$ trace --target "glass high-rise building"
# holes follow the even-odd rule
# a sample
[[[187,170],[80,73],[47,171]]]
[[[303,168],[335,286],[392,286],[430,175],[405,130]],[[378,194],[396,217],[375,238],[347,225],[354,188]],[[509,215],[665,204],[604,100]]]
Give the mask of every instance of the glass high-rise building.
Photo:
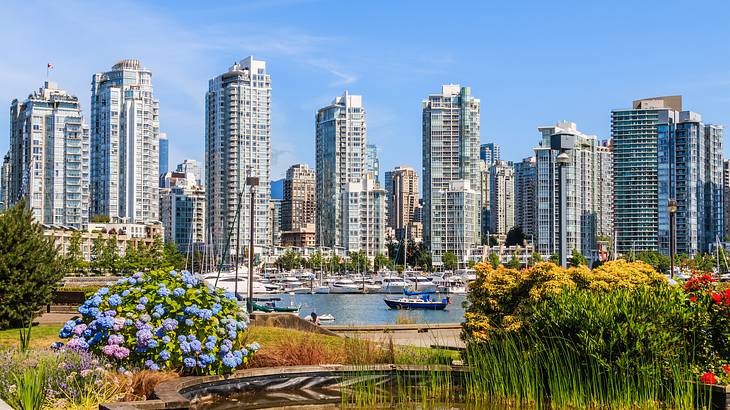
[[[166,133],[159,133],[159,161],[160,173],[163,174],[170,170],[169,167],[169,141]]]
[[[575,122],[561,122],[556,125],[538,128],[542,138],[538,147],[534,149],[536,162],[536,250],[543,255],[558,254],[564,265],[574,249],[591,260],[596,260],[598,256],[597,240],[599,223],[598,219],[603,198],[611,193],[611,188],[601,167],[605,156],[611,153],[600,149],[597,136],[587,135],[577,130]]]
[[[154,98],[151,71],[143,68],[138,60],[128,59],[115,63],[110,71],[94,74],[92,81],[91,100],[91,173],[92,215],[104,215],[114,219],[125,219],[131,222],[151,222],[159,220],[159,178],[160,174],[159,153],[159,102]]]
[[[449,251],[457,255],[460,265],[465,265],[470,249],[481,242],[480,237],[480,164],[479,152],[480,130],[480,101],[472,96],[469,88],[451,84],[442,86],[441,93],[430,95],[423,103],[422,117],[423,157],[423,187],[424,207],[423,211],[424,233],[424,241],[432,254],[434,265],[438,266],[442,264],[442,256]]]
[[[380,171],[380,165],[377,146],[373,144],[366,144],[366,172],[372,174],[375,182],[380,183],[379,175]]]
[[[515,186],[515,225],[520,227],[525,236],[533,241],[536,233],[536,199],[537,181],[536,158],[532,156],[514,164]]]
[[[206,140],[205,163],[207,207],[208,240],[219,252],[223,251],[230,234],[228,254],[235,255],[237,248],[242,256],[249,244],[250,210],[250,188],[246,183],[247,177],[259,178],[254,197],[254,241],[255,251],[265,248],[271,243],[269,216],[271,153],[271,77],[267,71],[265,61],[247,57],[234,65],[226,72],[210,80],[206,100]],[[240,207],[240,223],[234,223],[236,214]],[[237,241],[240,237],[240,247]]]
[[[489,233],[504,238],[509,231],[515,224],[515,201],[514,190],[515,186],[514,175],[514,168],[505,161],[497,160],[493,164],[489,169]]]
[[[635,100],[631,109],[612,110],[612,139],[614,178],[614,217],[619,253],[637,252],[645,250],[662,252],[666,254],[670,252],[670,234],[668,204],[670,200],[677,200],[676,226],[675,235],[677,252],[685,252],[690,255],[706,251],[717,236],[722,236],[723,223],[722,212],[722,126],[703,124],[699,114],[682,110],[681,95]]]
[[[10,150],[7,160],[8,169],[3,165],[3,185],[9,184],[5,194],[6,206],[11,206],[21,198],[27,198],[27,205],[39,223],[64,226],[80,229],[86,228],[89,221],[89,130],[83,119],[78,98],[58,88],[55,83],[47,81],[44,86],[32,94],[24,101],[14,100],[11,106],[11,121]]]
[[[486,163],[487,167],[491,167],[495,162],[500,160],[500,145],[493,143],[486,143],[480,145],[480,159]]]
[[[367,173],[366,152],[366,115],[361,96],[345,93],[341,96],[335,98],[331,104],[318,110],[316,117],[316,156],[317,238],[316,243],[328,247],[343,247],[345,243],[343,236],[343,209],[342,200],[350,185],[348,184],[360,184]]]

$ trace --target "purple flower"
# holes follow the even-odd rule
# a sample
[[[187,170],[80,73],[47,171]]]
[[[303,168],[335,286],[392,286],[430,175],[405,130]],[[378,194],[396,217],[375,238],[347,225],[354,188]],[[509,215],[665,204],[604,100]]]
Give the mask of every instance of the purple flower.
[[[180,349],[184,354],[190,353],[191,349],[191,348],[190,344],[186,341],[182,341],[184,342],[180,342],[179,347],[180,345]]]
[[[118,306],[122,303],[122,299],[121,298],[118,294],[113,294],[115,295],[110,296],[108,300],[109,305],[114,307]]]
[[[202,348],[201,342],[197,340],[193,340],[190,344],[191,349],[196,352],[200,352],[200,351]]]
[[[152,332],[148,329],[140,329],[136,334],[136,338],[137,346],[140,347],[147,347],[149,342],[153,337]]]
[[[184,365],[189,368],[191,368],[195,367],[197,363],[195,359],[190,357],[185,357],[183,360]]]
[[[107,294],[109,293],[109,289],[106,287],[101,287],[97,292],[97,294],[102,295],[102,296]]]
[[[149,299],[147,297],[143,296],[139,299],[139,304],[144,305],[146,305],[149,301]]]
[[[222,361],[224,365],[230,368],[235,368],[238,364],[238,362],[233,354],[229,352],[230,353],[226,353],[222,358]]]
[[[164,350],[160,352],[159,357],[164,361],[166,361],[170,359],[171,355],[169,351],[165,350]]]
[[[170,290],[168,289],[163,285],[157,290],[157,294],[162,297],[166,297],[170,295]]]
[[[114,356],[115,358],[120,360],[124,359],[128,357],[130,352],[127,348],[121,346],[117,346],[116,351],[115,349]]]
[[[172,331],[176,329],[178,325],[178,324],[177,320],[170,318],[163,320],[162,326],[164,330],[168,331]]]
[[[136,306],[136,310],[141,311],[145,310],[145,306],[143,304],[139,304],[137,305]]]
[[[72,333],[77,336],[81,336],[87,328],[87,325],[83,323],[73,327]]]
[[[121,335],[111,334],[108,339],[108,344],[111,345],[119,345],[123,344],[125,338]]]
[[[180,297],[184,295],[186,291],[185,290],[185,289],[179,287],[173,290],[173,295],[176,297]]]
[[[165,345],[166,344],[170,343],[171,339],[169,336],[166,335],[162,337],[162,341]]]
[[[186,319],[185,322],[186,326],[192,326],[193,324],[193,320],[191,319]]]

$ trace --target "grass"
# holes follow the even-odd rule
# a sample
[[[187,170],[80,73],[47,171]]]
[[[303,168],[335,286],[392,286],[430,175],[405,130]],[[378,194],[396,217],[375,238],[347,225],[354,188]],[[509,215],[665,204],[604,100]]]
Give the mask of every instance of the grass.
[[[60,340],[58,336],[59,331],[62,325],[39,325],[33,327],[31,331],[29,349],[48,348],[52,343]],[[18,348],[20,344],[19,342],[20,337],[19,329],[8,329],[4,330],[0,330],[0,348],[9,348],[13,347]]]

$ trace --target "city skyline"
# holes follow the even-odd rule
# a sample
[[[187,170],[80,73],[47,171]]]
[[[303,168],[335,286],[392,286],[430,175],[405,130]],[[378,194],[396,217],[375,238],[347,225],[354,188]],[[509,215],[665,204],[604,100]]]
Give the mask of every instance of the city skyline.
[[[90,75],[125,58],[139,59],[154,73],[155,97],[160,100],[160,128],[170,137],[170,164],[189,158],[203,162],[205,92],[208,80],[235,61],[252,55],[268,62],[270,72],[278,79],[272,110],[272,179],[281,179],[289,165],[296,163],[314,164],[312,113],[344,90],[363,96],[369,112],[369,142],[378,145],[382,170],[405,164],[421,169],[420,151],[407,149],[420,139],[419,109],[422,95],[450,82],[468,85],[483,101],[482,142],[494,142],[502,146],[502,158],[517,161],[530,154],[536,126],[563,119],[579,123],[584,131],[606,140],[610,135],[610,110],[626,108],[626,101],[658,95],[681,94],[691,107],[719,124],[730,124],[725,95],[730,87],[722,68],[727,58],[720,53],[717,65],[667,66],[660,70],[636,68],[636,57],[612,58],[618,52],[627,55],[641,46],[624,42],[645,18],[669,18],[681,12],[687,18],[700,15],[709,24],[723,14],[725,4],[697,5],[687,10],[670,4],[661,8],[639,5],[615,27],[610,26],[621,8],[604,5],[574,5],[570,8],[572,29],[552,27],[550,32],[535,23],[538,18],[562,16],[564,7],[537,4],[529,15],[517,15],[517,8],[501,5],[488,14],[480,5],[456,6],[466,20],[464,44],[448,48],[445,39],[426,43],[416,35],[419,23],[436,15],[435,8],[427,6],[417,10],[397,6],[391,15],[378,15],[387,21],[409,15],[411,20],[392,44],[387,41],[391,28],[378,35],[365,23],[380,7],[368,4],[359,16],[336,5],[331,12],[347,17],[349,31],[344,35],[331,35],[332,28],[318,29],[316,11],[325,6],[322,2],[281,2],[248,4],[246,20],[257,21],[258,35],[242,41],[226,39],[222,33],[206,28],[209,22],[220,18],[221,31],[245,23],[234,21],[245,9],[230,7],[201,12],[192,4],[183,4],[172,13],[160,6],[126,3],[109,24],[129,24],[130,36],[116,39],[118,47],[90,48],[83,44],[58,43],[49,37],[53,26],[71,22],[82,38],[99,38],[99,45],[111,37],[93,22],[104,17],[80,2],[61,6],[44,2],[46,11],[24,44],[8,44],[7,59],[0,64],[0,98],[21,100],[44,83],[46,63],[54,63],[50,78],[79,99],[84,117],[88,120],[90,112]],[[690,45],[700,55],[718,48],[724,33],[710,27],[703,33],[688,32],[675,40],[677,47]],[[580,63],[557,70],[543,70],[527,62],[565,54],[581,57]],[[25,15],[23,5],[9,3],[0,31],[7,35],[19,32],[18,22],[8,20],[11,15]],[[505,23],[475,25],[478,15],[491,21],[498,15],[524,19],[522,32],[512,32]],[[588,34],[588,40],[575,38],[574,31],[583,27],[603,35]],[[659,51],[644,50],[641,63],[659,57]],[[300,10],[311,24],[298,22],[279,14],[299,15]],[[369,40],[355,53],[346,50],[360,38]],[[480,55],[497,56],[473,58],[474,44],[480,44]],[[0,117],[0,128],[9,129],[8,115]],[[8,138],[0,138],[0,152],[7,152]],[[585,18],[601,12],[606,21]],[[659,27],[652,34],[660,37],[666,28]],[[477,39],[500,38],[499,44]],[[145,15],[138,21],[123,16]],[[508,108],[520,103],[519,113]],[[562,93],[549,91],[557,87]]]

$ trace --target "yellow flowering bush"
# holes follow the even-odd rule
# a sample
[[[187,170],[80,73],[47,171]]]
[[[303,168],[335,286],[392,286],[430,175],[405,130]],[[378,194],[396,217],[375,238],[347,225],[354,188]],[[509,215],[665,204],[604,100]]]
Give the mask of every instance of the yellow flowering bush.
[[[515,331],[521,329],[528,317],[532,307],[548,296],[556,295],[565,289],[587,289],[601,291],[616,289],[635,289],[641,287],[654,287],[666,283],[666,279],[649,265],[643,262],[627,262],[623,260],[609,261],[592,271],[584,266],[564,268],[550,262],[542,262],[526,269],[513,269],[500,266],[493,268],[490,264],[482,263],[475,266],[477,277],[469,286],[469,292],[462,334],[462,338],[478,341],[487,339],[492,330]]]

